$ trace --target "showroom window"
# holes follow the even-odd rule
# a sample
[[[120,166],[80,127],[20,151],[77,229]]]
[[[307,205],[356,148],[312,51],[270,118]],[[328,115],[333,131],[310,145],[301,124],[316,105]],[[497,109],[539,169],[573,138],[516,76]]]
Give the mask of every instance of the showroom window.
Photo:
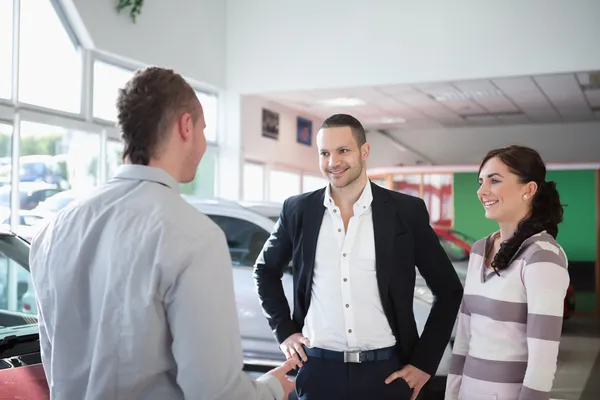
[[[201,162],[198,166],[195,178],[192,182],[180,185],[180,192],[183,194],[206,198],[210,198],[215,196],[216,173],[217,165],[217,154],[216,149],[209,147],[202,158]]]
[[[246,162],[243,168],[243,199],[246,201],[254,201],[259,202],[264,200],[264,182],[265,170],[263,165],[254,163]]]
[[[109,121],[117,121],[117,116],[116,101],[118,94],[118,90],[133,76],[133,71],[131,70],[96,60],[94,64],[93,104],[93,117]]]
[[[289,197],[300,193],[300,186],[301,182],[300,175],[297,173],[279,170],[271,170],[269,176],[269,201],[276,202],[283,202]]]
[[[324,178],[319,176],[311,175],[302,175],[302,190],[304,193],[309,192],[320,189],[326,186],[329,182]]]
[[[124,147],[123,142],[117,140],[109,139],[106,146],[106,176],[108,181],[113,177],[116,172],[117,168],[123,163],[122,158]]]
[[[81,113],[82,68],[82,54],[79,47],[63,24],[51,1],[45,0],[27,0],[21,2],[19,70],[19,101],[52,109],[74,113]]]
[[[0,98],[9,99],[11,98],[12,78],[12,64],[13,22],[13,0],[0,0]]]
[[[207,214],[224,232],[227,240],[231,258],[234,266],[246,266],[251,267],[255,262],[270,234],[262,228],[248,221],[232,217]]]
[[[196,94],[203,108],[206,126],[204,131],[207,142],[216,142],[217,138],[218,120],[218,97],[214,95],[199,91],[196,91]]]
[[[98,177],[100,141],[100,135],[54,126],[25,121],[21,122],[21,134],[19,166],[19,187],[21,203],[18,209],[28,211],[37,209],[43,202],[60,192],[78,193],[87,191],[94,187],[98,184]],[[4,171],[10,173],[11,167]],[[3,175],[0,179],[6,179]]]

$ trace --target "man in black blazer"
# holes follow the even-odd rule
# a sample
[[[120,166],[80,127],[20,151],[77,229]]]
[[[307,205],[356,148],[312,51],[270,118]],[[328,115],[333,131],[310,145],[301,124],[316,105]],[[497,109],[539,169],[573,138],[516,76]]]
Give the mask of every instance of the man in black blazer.
[[[431,226],[424,202],[419,198],[388,190],[370,182],[365,171],[370,148],[362,124],[350,115],[336,114],[323,121],[317,136],[321,172],[331,182],[323,189],[291,197],[285,201],[279,219],[255,264],[254,275],[262,308],[286,358],[298,357],[303,363],[295,380],[298,397],[305,400],[358,399],[415,399],[423,386],[436,371],[450,338],[462,297],[463,288],[453,267]],[[416,266],[436,297],[423,332],[420,338],[413,313]],[[291,260],[293,271],[294,293],[292,316],[284,294],[281,277]]]

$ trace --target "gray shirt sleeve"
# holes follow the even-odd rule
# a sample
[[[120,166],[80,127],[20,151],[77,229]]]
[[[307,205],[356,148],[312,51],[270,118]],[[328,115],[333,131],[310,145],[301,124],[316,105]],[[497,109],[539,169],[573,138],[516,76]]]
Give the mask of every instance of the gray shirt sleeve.
[[[173,337],[172,350],[177,366],[177,383],[181,388],[186,399],[219,400],[264,400],[283,399],[283,390],[278,380],[269,374],[264,375],[255,381],[251,380],[243,370],[243,359],[238,318],[235,300],[231,261],[226,241],[223,232],[215,228],[207,235],[194,243],[185,239],[186,245],[180,250],[187,252],[183,268],[165,295],[165,307],[170,328]]]

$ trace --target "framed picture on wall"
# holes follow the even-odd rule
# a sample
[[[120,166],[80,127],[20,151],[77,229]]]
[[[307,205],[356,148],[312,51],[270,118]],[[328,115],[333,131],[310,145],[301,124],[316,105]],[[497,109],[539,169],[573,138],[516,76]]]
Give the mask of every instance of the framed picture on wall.
[[[279,135],[279,114],[274,112],[267,109],[262,109],[262,136],[277,140]]]
[[[301,117],[297,117],[297,142],[308,146],[312,146],[312,121]]]

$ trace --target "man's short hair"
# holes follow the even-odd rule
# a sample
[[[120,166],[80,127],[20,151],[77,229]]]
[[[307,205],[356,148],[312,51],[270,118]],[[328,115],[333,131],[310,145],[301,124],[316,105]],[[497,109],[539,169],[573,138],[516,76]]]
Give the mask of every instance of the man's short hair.
[[[357,143],[359,148],[366,143],[366,134],[364,128],[358,119],[350,115],[346,114],[334,114],[326,119],[320,126],[319,130],[324,128],[345,127],[350,127],[352,131],[354,137]]]
[[[167,135],[169,127],[182,113],[189,112],[195,122],[200,115],[197,96],[192,88],[181,76],[170,69],[155,67],[148,67],[137,70],[132,78],[119,90],[116,104],[118,112],[117,118],[124,144],[123,160],[128,160],[133,164],[148,165],[151,157],[155,154]]]

